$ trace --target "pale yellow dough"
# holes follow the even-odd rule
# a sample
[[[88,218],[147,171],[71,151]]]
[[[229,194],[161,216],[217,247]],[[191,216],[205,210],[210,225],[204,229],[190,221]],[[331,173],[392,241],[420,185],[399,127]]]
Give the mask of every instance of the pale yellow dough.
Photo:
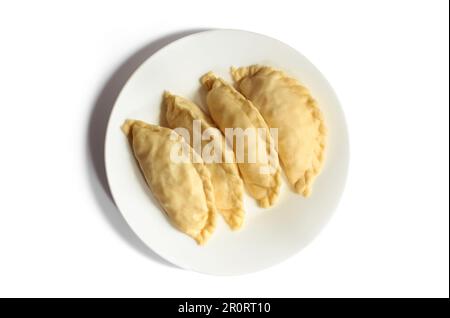
[[[323,166],[326,135],[326,129],[322,114],[318,107],[317,103],[312,97],[309,91],[296,80],[288,76],[284,72],[265,66],[253,65],[248,67],[232,68],[230,73],[237,84],[238,90],[254,103],[270,127],[278,129],[278,150],[282,166],[290,183],[296,191],[304,196],[310,195],[313,181],[320,172]]]
[[[217,146],[220,150],[220,162],[205,163],[206,168],[208,169],[211,175],[211,180],[214,190],[215,200],[218,211],[220,212],[231,229],[238,229],[242,226],[244,218],[243,201],[243,182],[239,175],[239,171],[235,162],[226,163],[225,158],[226,144],[224,138],[220,131],[215,126],[209,116],[202,111],[197,105],[185,98],[171,94],[167,92],[164,95],[164,102],[167,107],[166,117],[169,127],[173,129],[180,127],[185,128],[189,132],[190,140],[187,140],[193,148],[193,138],[194,134],[193,129],[193,121],[196,120],[200,121],[201,127],[200,133],[203,133],[206,129],[210,130],[214,129],[217,135]],[[210,140],[202,140],[200,152],[205,149],[207,144],[216,141],[216,139]],[[234,159],[234,154],[230,154]]]
[[[266,145],[264,149],[267,153],[267,158],[272,157],[271,164],[274,172],[268,173],[261,173],[263,164],[259,162],[254,163],[244,162],[238,162],[238,166],[245,184],[251,196],[257,200],[258,204],[262,207],[268,207],[274,204],[279,194],[279,190],[281,182],[278,158],[273,142],[266,142],[272,140],[266,123],[252,103],[243,96],[230,85],[220,78],[216,77],[211,71],[201,78],[201,82],[208,91],[207,96],[207,104],[211,117],[225,135],[225,128],[235,128],[248,129],[265,128],[267,132],[265,140],[259,138],[258,141]],[[244,149],[246,159],[248,153],[256,150],[249,148],[246,142]],[[236,146],[233,142],[233,149],[236,153]]]
[[[136,159],[147,182],[153,194],[167,214],[172,224],[181,231],[195,239],[198,244],[204,244],[210,237],[216,227],[215,204],[213,190],[210,179],[210,174],[203,163],[177,163],[172,161],[170,157],[171,147],[178,143],[188,146],[192,155],[196,155],[179,134],[175,140],[171,140],[171,129],[149,124],[139,121],[127,120],[121,128],[129,139]]]

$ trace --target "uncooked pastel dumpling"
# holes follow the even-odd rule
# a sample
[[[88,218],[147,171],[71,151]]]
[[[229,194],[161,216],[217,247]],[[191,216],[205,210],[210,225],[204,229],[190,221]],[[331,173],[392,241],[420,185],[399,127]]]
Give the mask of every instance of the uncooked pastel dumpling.
[[[243,200],[243,182],[239,175],[239,171],[235,162],[226,162],[225,150],[231,152],[231,158],[235,159],[231,149],[227,149],[225,140],[221,132],[215,126],[210,118],[194,103],[182,97],[174,95],[167,92],[164,95],[164,101],[167,107],[166,117],[168,124],[172,129],[179,128],[184,128],[189,132],[188,141],[198,154],[203,154],[205,165],[211,175],[211,180],[214,190],[215,200],[217,209],[223,216],[228,225],[233,229],[237,229],[241,227],[244,219]],[[205,157],[210,155],[210,161]],[[204,133],[205,140],[201,140]],[[206,135],[211,132],[213,135]],[[216,155],[215,150],[218,150]]]
[[[255,198],[260,206],[265,207],[273,205],[278,196],[281,182],[280,177],[280,169],[276,150],[276,146],[270,134],[270,132],[264,120],[252,103],[222,79],[217,77],[210,71],[201,78],[201,82],[208,91],[206,100],[210,115],[214,121],[224,134],[228,142],[232,144],[235,152],[237,163],[245,184],[251,196]],[[229,135],[230,129],[237,133],[240,131],[248,131],[254,133],[256,144],[249,142],[244,142],[239,145],[234,135]]]
[[[215,228],[215,201],[209,173],[200,158],[200,163],[195,163],[191,160],[187,161],[173,160],[174,153],[181,153],[181,149],[186,149],[191,158],[196,155],[185,141],[171,129],[149,124],[139,121],[127,120],[121,128],[129,139],[136,159],[147,182],[153,194],[165,211],[173,225],[196,240],[198,244],[203,244],[208,240]]]
[[[326,137],[326,129],[322,114],[318,107],[317,103],[312,97],[309,91],[296,80],[288,76],[284,72],[265,66],[254,65],[249,67],[232,68],[231,73],[240,92],[253,102],[271,128],[278,128],[278,151],[283,168],[290,183],[297,193],[307,196],[311,193],[312,184],[315,178],[321,171],[324,159],[324,152]]]

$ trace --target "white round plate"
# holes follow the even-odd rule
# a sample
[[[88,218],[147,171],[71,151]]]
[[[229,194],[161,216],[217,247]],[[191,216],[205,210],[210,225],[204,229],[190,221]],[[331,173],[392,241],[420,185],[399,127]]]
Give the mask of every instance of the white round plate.
[[[190,35],[168,45],[146,60],[131,77],[121,92],[112,111],[107,130],[105,145],[105,162],[109,185],[116,204],[129,225],[148,247],[170,262],[183,268],[216,275],[242,274],[257,271],[274,265],[295,254],[308,244],[320,231],[330,218],[337,205],[343,190],[348,169],[349,155],[348,135],[344,115],[335,93],[321,73],[302,55],[291,47],[267,36],[239,30],[213,30]],[[145,184],[120,127],[126,118],[138,119],[159,125],[162,93],[167,90],[202,104],[203,99],[200,90],[199,77],[208,71],[212,71],[229,80],[229,66],[244,66],[258,63],[283,69],[308,87],[318,101],[325,118],[329,133],[325,167],[314,184],[312,196],[306,199],[290,191],[286,183],[282,185],[279,200],[271,209],[259,209],[252,198],[245,196],[246,221],[242,229],[236,232],[230,231],[219,215],[218,228],[205,246],[198,246],[194,240],[172,227]]]

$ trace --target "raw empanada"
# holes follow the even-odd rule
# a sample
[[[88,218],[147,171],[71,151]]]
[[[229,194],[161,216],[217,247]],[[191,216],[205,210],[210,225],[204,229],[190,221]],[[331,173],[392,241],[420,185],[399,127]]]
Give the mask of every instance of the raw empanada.
[[[166,118],[169,126],[173,129],[181,127],[186,129],[189,133],[190,140],[187,140],[193,148],[200,154],[203,152],[206,157],[207,146],[216,143],[212,150],[219,149],[217,161],[207,162],[204,156],[205,165],[211,175],[211,180],[214,190],[215,200],[217,209],[223,216],[225,220],[232,229],[236,229],[240,228],[244,220],[243,199],[243,183],[239,175],[239,171],[235,162],[227,163],[225,159],[226,143],[224,138],[220,131],[214,125],[209,117],[196,105],[192,102],[182,97],[174,95],[167,92],[164,95],[164,101],[167,107]],[[206,132],[214,132],[213,140],[202,140],[201,135]],[[194,146],[194,125],[199,125],[196,139],[199,139],[199,144]],[[195,149],[198,145],[201,149]],[[198,121],[194,124],[194,120]]]
[[[236,155],[238,166],[246,186],[251,196],[255,198],[260,206],[265,207],[273,205],[278,196],[281,182],[280,177],[280,169],[276,149],[268,128],[262,117],[252,103],[243,96],[230,85],[220,78],[216,77],[211,71],[201,78],[201,82],[208,91],[207,96],[207,105],[212,118],[225,135],[228,140],[232,145]],[[244,162],[239,159],[240,155],[237,151],[237,144],[227,134],[227,128],[233,129],[238,128],[245,130],[249,129],[254,131],[258,145],[262,145],[262,147],[255,147],[248,142],[244,142],[243,149]],[[258,157],[262,154],[267,158],[266,162],[260,161],[250,162],[249,158],[256,152]],[[257,131],[258,128],[263,128],[264,135],[262,137]]]
[[[200,159],[200,163],[187,162],[174,162],[171,157],[171,151],[184,147],[189,151],[189,156],[195,156],[196,154],[183,138],[170,129],[133,120],[127,120],[121,128],[129,138],[135,156],[148,185],[155,197],[159,202],[169,217],[173,225],[196,240],[198,244],[203,244],[208,240],[215,228],[215,204],[213,190],[210,179],[210,174]]]
[[[296,80],[287,76],[284,72],[265,66],[254,65],[249,67],[235,68],[230,69],[232,76],[236,82],[239,91],[253,102],[271,128],[278,128],[278,151],[283,168],[290,183],[296,191],[304,196],[308,196],[311,191],[312,184],[315,178],[321,171],[324,159],[324,153],[326,134],[326,129],[322,114],[318,107],[317,103],[311,96],[309,91]]]

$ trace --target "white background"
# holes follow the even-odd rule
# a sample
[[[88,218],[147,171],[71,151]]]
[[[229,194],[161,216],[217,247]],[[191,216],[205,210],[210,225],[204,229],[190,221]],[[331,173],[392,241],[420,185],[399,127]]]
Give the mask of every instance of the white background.
[[[79,1],[71,4],[61,1],[5,1],[0,4],[0,132],[1,145],[0,168],[0,296],[103,296],[216,297],[415,296],[449,296],[449,21],[447,1],[171,1],[127,1]],[[234,277],[216,277],[180,270],[169,265],[147,250],[126,225],[101,185],[104,175],[98,178],[94,166],[101,167],[102,130],[107,112],[123,82],[145,57],[157,48],[184,33],[211,28],[229,28],[250,30],[277,38],[299,50],[319,68],[334,87],[341,101],[348,120],[351,146],[350,174],[344,197],[332,220],[318,238],[300,253],[282,264],[258,273]]]

